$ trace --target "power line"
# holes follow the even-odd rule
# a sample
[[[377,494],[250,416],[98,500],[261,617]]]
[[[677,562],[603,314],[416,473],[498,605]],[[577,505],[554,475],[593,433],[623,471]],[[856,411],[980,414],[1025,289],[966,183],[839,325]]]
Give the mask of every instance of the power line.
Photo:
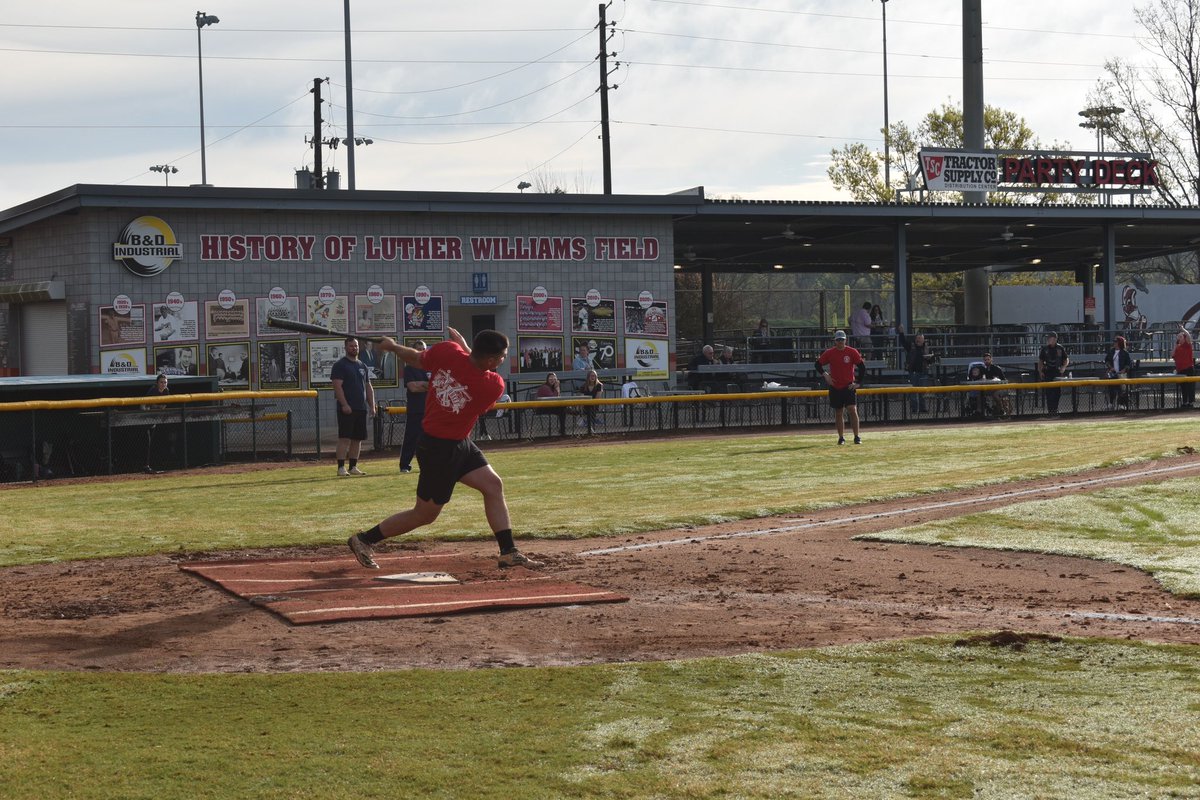
[[[622,33],[628,33],[703,41],[808,50],[878,56],[878,50],[827,47],[810,45],[735,39],[632,29],[621,29]],[[985,63],[1001,63],[1098,68],[1103,68],[1104,64],[1089,64],[1062,62],[1051,62],[988,58]],[[940,55],[916,53],[897,53],[889,51],[889,56],[944,60],[959,62],[962,55]]]
[[[530,122],[521,124],[514,128],[494,134],[468,139],[449,141],[406,141],[392,140],[377,136],[371,137],[378,141],[385,141],[391,143],[418,146],[435,146],[465,144],[488,140],[515,133],[530,127],[547,122],[553,117],[566,112],[591,99],[590,94],[568,106],[552,113],[540,119]]]
[[[873,17],[811,12],[711,3],[697,2],[693,0],[649,0],[654,2],[712,8],[751,11],[757,12],[854,20],[877,23],[877,18]],[[998,26],[985,23],[986,29],[1028,33],[1038,33],[1062,35],[1130,39],[1137,40],[1137,36],[1126,34],[1113,34],[1082,31],[1063,31],[1043,29],[1029,29],[1013,27]],[[894,23],[961,28],[961,23],[942,22],[904,19],[892,19]]]
[[[355,63],[404,64],[448,64],[452,65],[497,64],[517,64],[525,66],[535,63],[576,65],[590,63],[590,61],[570,60],[545,61],[541,60],[531,62],[527,61],[492,59],[371,59],[355,58]],[[196,60],[193,55],[160,53],[143,53],[10,48],[0,48],[0,52],[9,52],[35,54],[154,58]],[[206,55],[204,61],[215,60],[265,62],[344,63],[344,58],[243,56]]]
[[[781,74],[814,75],[844,77],[878,78],[881,73],[867,72],[852,72],[825,70],[809,70],[698,64],[683,64],[637,61],[623,61],[622,64],[669,68],[714,70],[723,71]],[[1012,81],[1083,81],[1092,82],[1096,80],[1094,76],[1074,78],[1062,77],[1019,77],[989,76],[989,82]],[[930,80],[950,80],[961,81],[961,75],[925,75],[903,74],[891,76],[899,78]]]
[[[548,84],[516,97],[491,105],[471,110],[435,115],[392,115],[369,112],[359,110],[357,113],[375,117],[391,119],[412,119],[416,120],[429,119],[442,119],[451,117],[468,115],[490,110],[527,98],[554,86],[593,66],[589,63]]]
[[[626,120],[612,120],[616,123],[620,124],[645,127],[664,128],[699,131],[771,136],[816,139],[840,141],[884,142],[882,138],[875,139],[858,136],[834,136],[818,134],[809,134],[769,131],[721,128],[700,126],[692,126],[669,123],[646,122]]]
[[[354,31],[355,36],[374,34],[456,34],[470,33],[475,34],[484,33],[493,34],[567,32],[591,31],[591,28],[514,28],[452,29],[448,28],[432,29],[385,29],[374,28]],[[0,23],[0,28],[59,29],[92,31],[101,30],[124,31],[174,32],[187,32],[192,30],[191,26],[179,27],[77,25],[16,23]],[[222,27],[220,33],[312,33],[344,35],[344,29],[297,29],[267,28],[263,29]]]
[[[565,148],[541,163],[505,181],[490,189],[486,190],[488,193],[493,192],[533,172],[550,163],[570,150],[599,128],[599,122],[589,129]]]

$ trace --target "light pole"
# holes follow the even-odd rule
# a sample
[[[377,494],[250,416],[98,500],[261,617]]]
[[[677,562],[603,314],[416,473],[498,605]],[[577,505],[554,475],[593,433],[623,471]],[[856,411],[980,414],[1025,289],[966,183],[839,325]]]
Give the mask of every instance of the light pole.
[[[1096,130],[1098,156],[1102,158],[1104,153],[1104,131],[1109,131],[1116,127],[1117,123],[1116,119],[1126,109],[1115,106],[1091,106],[1079,112],[1079,116],[1086,118],[1084,122],[1078,123],[1081,128]],[[1105,204],[1111,204],[1111,195],[1105,195]],[[1095,186],[1095,176],[1093,171],[1093,182]]]
[[[882,16],[883,79],[884,83],[883,105],[884,109],[884,149],[885,187],[890,188],[890,136],[889,113],[888,82],[887,54],[886,19],[886,7],[888,0],[881,0]]]
[[[202,186],[207,186],[204,111],[201,31],[203,27],[219,23],[219,18],[214,15],[210,15],[197,10],[196,15],[199,86],[200,134],[201,138]]]
[[[169,178],[170,174],[178,173],[178,169],[174,166],[168,165],[154,165],[147,168],[151,171],[164,173],[165,185],[169,186]]]
[[[347,142],[347,156],[348,190],[355,190],[356,186],[355,155],[355,145],[357,141],[354,130],[354,117],[351,42],[351,23],[350,0],[344,0],[344,41],[346,84]]]

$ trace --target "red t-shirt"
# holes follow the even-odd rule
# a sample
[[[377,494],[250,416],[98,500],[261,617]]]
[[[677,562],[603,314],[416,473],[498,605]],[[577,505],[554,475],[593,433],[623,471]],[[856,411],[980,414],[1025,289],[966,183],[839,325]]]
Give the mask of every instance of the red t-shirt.
[[[422,353],[420,367],[430,373],[423,428],[426,433],[439,438],[461,440],[468,438],[479,416],[488,410],[504,392],[505,381],[497,372],[480,370],[470,359],[470,355],[457,343],[447,341],[435,345]]]
[[[863,365],[864,361],[859,351],[853,347],[847,346],[840,350],[835,347],[829,349],[822,353],[817,362],[818,366],[830,365],[831,386],[839,389],[848,387],[855,380],[855,365]]]
[[[1173,352],[1173,357],[1177,371],[1182,372],[1194,366],[1195,362],[1192,346],[1185,342],[1180,342],[1176,346]]]

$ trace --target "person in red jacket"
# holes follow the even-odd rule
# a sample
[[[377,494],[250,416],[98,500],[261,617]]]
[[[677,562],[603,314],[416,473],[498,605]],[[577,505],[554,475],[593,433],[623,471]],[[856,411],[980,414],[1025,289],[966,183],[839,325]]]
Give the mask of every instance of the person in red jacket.
[[[502,481],[470,437],[479,416],[489,410],[505,391],[504,379],[495,371],[507,359],[509,342],[505,334],[492,330],[479,331],[470,347],[458,331],[449,327],[450,339],[422,352],[399,344],[390,337],[381,337],[381,348],[397,354],[404,363],[421,368],[430,374],[422,432],[417,445],[416,456],[420,469],[414,506],[390,516],[367,531],[350,536],[347,545],[362,566],[377,569],[372,547],[387,538],[398,536],[435,522],[459,482],[483,494],[485,515],[500,548],[499,566],[538,568],[543,565],[523,555],[515,546]]]
[[[1176,340],[1176,344],[1172,356],[1175,363],[1177,374],[1194,378],[1196,374],[1196,364],[1192,337],[1187,330],[1181,328]],[[1195,383],[1190,382],[1180,384],[1181,396],[1181,407],[1195,407]]]
[[[817,371],[821,373],[829,387],[829,402],[834,412],[838,437],[838,444],[842,446],[845,442],[844,434],[845,424],[843,409],[848,413],[852,426],[855,444],[861,444],[859,425],[859,418],[856,405],[856,391],[860,384],[860,376],[856,374],[856,369],[864,366],[864,361],[859,351],[847,345],[847,338],[844,331],[838,329],[834,336],[834,346],[822,353],[816,362]]]

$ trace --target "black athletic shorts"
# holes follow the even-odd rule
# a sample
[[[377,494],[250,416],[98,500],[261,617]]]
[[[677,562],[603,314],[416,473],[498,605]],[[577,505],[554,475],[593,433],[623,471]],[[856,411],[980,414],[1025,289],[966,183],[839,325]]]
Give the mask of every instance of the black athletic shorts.
[[[828,391],[830,405],[833,409],[838,410],[850,406],[856,406],[856,389],[849,387],[840,388],[830,387]]]
[[[489,464],[485,456],[471,439],[453,440],[438,438],[422,432],[417,444],[416,457],[420,469],[417,486],[417,497],[443,505],[450,501],[455,485],[465,475]]]
[[[358,411],[352,410],[350,414],[343,414],[339,408],[337,415],[339,439],[362,440],[367,439],[367,410]]]

